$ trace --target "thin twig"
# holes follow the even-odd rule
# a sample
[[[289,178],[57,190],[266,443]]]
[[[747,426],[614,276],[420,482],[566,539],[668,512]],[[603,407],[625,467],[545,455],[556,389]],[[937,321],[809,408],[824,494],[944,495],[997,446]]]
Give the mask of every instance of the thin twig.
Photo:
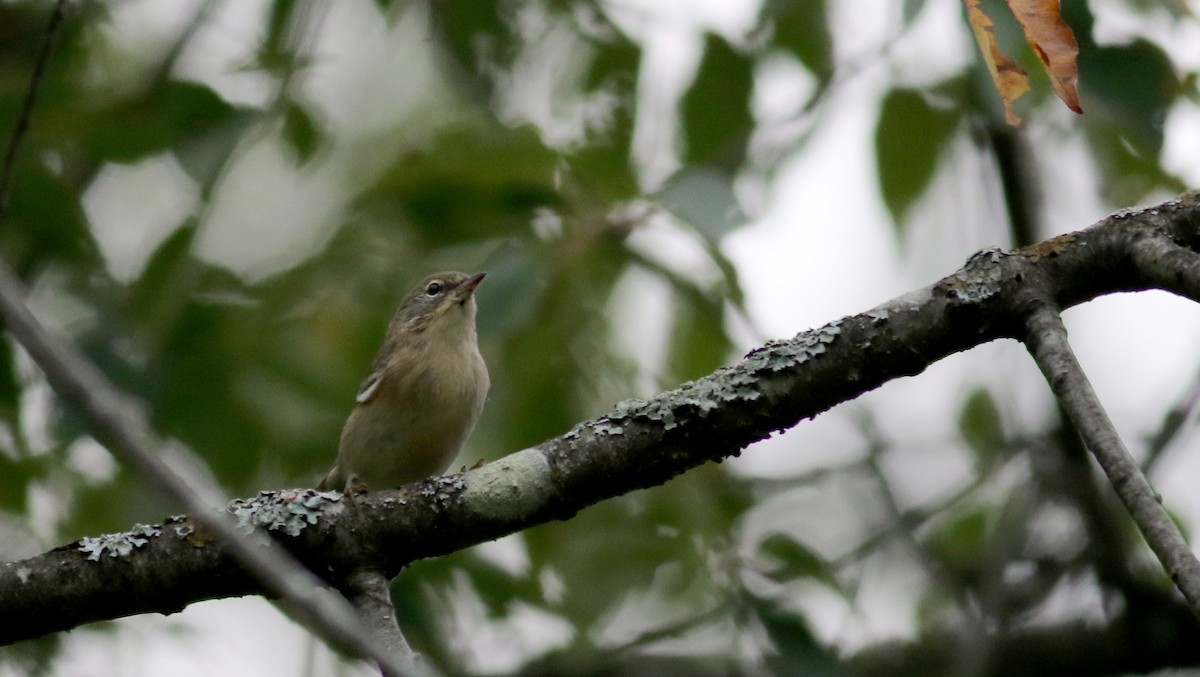
[[[68,0],[58,0],[53,10],[35,60],[25,98],[20,108],[15,126],[4,156],[3,163],[0,167],[0,220],[7,213],[15,172],[16,156],[26,134],[39,91],[65,15]]]
[[[163,56],[149,81],[155,85],[167,80],[184,50],[214,12],[218,10],[221,3],[217,0],[205,0],[198,5],[189,19]]]
[[[372,570],[361,570],[348,577],[346,584],[346,594],[366,626],[384,643],[393,654],[404,657],[409,666],[407,674],[417,677],[433,677],[433,671],[410,646],[403,635],[396,620],[395,609],[391,599],[389,581],[382,573]],[[385,667],[381,667],[384,677],[400,677]]]
[[[1025,320],[1026,329],[1025,344],[1087,448],[1095,457],[1150,547],[1196,614],[1200,616],[1200,562],[1195,558],[1179,530],[1162,507],[1160,498],[1152,488],[1121,440],[1069,345],[1066,330],[1056,305],[1047,295],[1031,300]]]
[[[1164,451],[1172,443],[1183,428],[1190,416],[1200,404],[1200,372],[1198,372],[1189,388],[1167,413],[1163,418],[1160,428],[1149,441],[1145,458],[1142,464],[1142,468],[1145,473],[1149,474],[1160,459]]]
[[[263,547],[269,539],[261,534],[245,535],[239,531],[231,515],[206,503],[201,494],[165,464],[155,452],[162,446],[143,412],[133,400],[113,386],[103,374],[74,347],[51,336],[25,305],[25,288],[8,264],[0,259],[0,314],[9,332],[28,351],[62,399],[78,408],[89,422],[96,439],[163,493],[180,502],[195,520],[219,537],[239,562],[272,593],[285,599],[299,621],[320,635],[371,658],[393,674],[409,674],[411,663],[393,654],[375,635],[366,632],[350,604],[339,595],[318,595],[322,581],[279,548]],[[0,170],[0,219],[7,203],[14,174],[15,160],[29,125],[37,93],[65,14],[66,0],[59,0],[49,23],[14,133],[9,141]]]
[[[664,640],[678,639],[688,632],[719,620],[732,614],[732,598],[724,598],[707,609],[699,611],[671,623],[646,630],[622,644],[618,646],[606,649],[613,654],[630,653],[636,650],[648,647]]]
[[[936,504],[919,506],[901,511],[886,525],[863,539],[860,543],[831,559],[830,564],[838,569],[847,567],[863,559],[901,531],[914,532],[922,528],[931,520],[957,505],[977,491],[990,476],[989,472],[976,478]]]
[[[914,529],[900,528],[895,531],[916,559],[920,567],[934,584],[942,586],[956,603],[968,628],[976,638],[984,636],[977,610],[973,609],[965,591],[943,566],[917,538]],[[867,466],[880,487],[879,495],[894,525],[904,524],[906,520],[905,513],[882,466],[881,456],[887,445],[869,413],[865,411],[858,417],[860,429],[868,440]]]

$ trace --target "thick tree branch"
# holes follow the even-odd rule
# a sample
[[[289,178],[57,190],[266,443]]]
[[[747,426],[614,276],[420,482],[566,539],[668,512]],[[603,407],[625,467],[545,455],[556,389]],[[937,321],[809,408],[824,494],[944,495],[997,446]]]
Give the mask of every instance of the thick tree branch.
[[[391,577],[410,561],[441,555],[555,519],[564,519],[603,499],[660,484],[690,468],[740,453],[744,447],[899,377],[917,374],[943,357],[992,340],[1023,336],[1028,285],[1035,279],[1059,307],[1075,305],[1107,293],[1161,287],[1175,292],[1171,278],[1155,281],[1133,261],[1140,241],[1166,238],[1194,258],[1200,238],[1200,201],[1194,193],[1152,209],[1110,217],[1090,228],[1008,254],[995,250],[978,253],[958,273],[879,307],[753,351],[737,364],[647,400],[624,401],[606,416],[580,424],[566,434],[474,470],[356,499],[353,510],[337,496],[310,491],[271,492],[233,506],[246,523],[270,526],[293,553],[330,582],[344,588],[350,574],[368,567]],[[167,613],[200,599],[264,593],[264,588],[231,562],[221,542],[196,538],[187,519],[169,523],[127,554],[117,550],[88,562],[87,543],[72,544],[0,569],[0,612],[24,619],[20,625],[0,631],[0,641],[9,642],[101,619],[152,611]]]
[[[1200,302],[1200,259],[1195,255],[1200,248],[1196,233],[1184,228],[1171,228],[1146,232],[1131,243],[1130,252],[1133,264],[1148,285],[1169,290],[1194,301]],[[1149,210],[1153,215],[1156,210]]]

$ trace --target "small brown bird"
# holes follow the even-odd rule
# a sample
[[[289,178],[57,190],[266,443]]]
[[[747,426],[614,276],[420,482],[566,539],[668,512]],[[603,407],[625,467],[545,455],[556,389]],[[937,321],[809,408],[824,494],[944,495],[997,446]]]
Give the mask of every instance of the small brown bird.
[[[429,276],[405,296],[387,328],[386,338],[358,392],[355,405],[342,430],[336,462],[317,487],[322,490],[390,489],[444,472],[452,462],[479,419],[491,381],[477,344],[475,289],[487,273],[442,272]]]

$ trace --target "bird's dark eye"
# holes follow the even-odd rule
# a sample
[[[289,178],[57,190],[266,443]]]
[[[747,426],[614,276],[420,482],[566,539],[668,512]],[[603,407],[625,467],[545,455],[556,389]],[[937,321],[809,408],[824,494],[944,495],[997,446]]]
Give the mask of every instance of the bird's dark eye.
[[[425,292],[426,296],[435,297],[443,291],[444,286],[441,281],[432,281],[427,285]]]

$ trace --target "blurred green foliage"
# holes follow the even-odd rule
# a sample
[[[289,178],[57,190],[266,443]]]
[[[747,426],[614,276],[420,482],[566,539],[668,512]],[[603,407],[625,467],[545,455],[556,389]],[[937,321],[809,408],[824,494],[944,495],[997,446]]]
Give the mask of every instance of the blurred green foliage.
[[[897,224],[903,224],[912,206],[928,187],[939,165],[939,158],[944,148],[953,135],[958,122],[959,110],[940,110],[928,102],[924,92],[906,89],[893,89],[886,94],[881,105],[878,125],[876,129],[875,144],[881,193],[884,201]]]
[[[398,296],[412,281],[438,268],[490,271],[480,293],[479,329],[494,385],[486,411],[462,462],[498,457],[565,431],[651,383],[664,388],[706,373],[733,358],[727,314],[744,310],[738,273],[719,247],[721,238],[746,222],[734,183],[750,171],[769,170],[751,151],[757,126],[752,103],[760,59],[788,55],[819,83],[793,114],[819,108],[840,74],[832,5],[824,0],[764,3],[751,36],[703,33],[696,73],[676,105],[680,147],[677,169],[659,185],[648,185],[634,149],[635,120],[643,102],[642,46],[614,21],[605,2],[352,2],[383,33],[414,21],[438,72],[425,80],[408,71],[387,76],[430,88],[410,93],[417,100],[450,101],[443,108],[397,107],[389,132],[357,132],[306,86],[324,68],[345,80],[359,75],[312,44],[330,10],[302,1],[275,0],[261,18],[262,34],[235,70],[264,82],[256,96],[238,98],[207,79],[182,75],[177,61],[212,19],[204,5],[171,36],[128,51],[109,33],[120,3],[80,2],[67,22],[16,167],[16,186],[0,232],[0,250],[32,287],[38,314],[81,346],[104,372],[143,401],[160,433],[194,451],[231,494],[313,483],[332,460],[340,427]],[[547,671],[606,653],[593,668],[701,629],[720,628],[727,644],[692,643],[693,667],[746,670],[737,652],[755,643],[758,665],[778,674],[842,674],[843,668],[788,599],[788,586],[810,582],[853,597],[845,564],[787,529],[771,532],[746,551],[738,533],[767,491],[712,465],[658,488],[596,505],[568,522],[543,525],[510,540],[526,561],[512,570],[475,551],[417,564],[393,586],[400,620],[418,647],[451,672],[465,670],[428,596],[466,581],[494,620],[526,603],[573,627],[568,644],[544,660]],[[0,520],[45,540],[3,553],[10,560],[69,539],[160,519],[174,510],[122,468],[110,473],[72,462],[88,432],[74,414],[53,400],[22,351],[0,342]],[[1114,201],[1129,202],[1182,183],[1161,167],[1162,117],[1186,89],[1168,53],[1145,39],[1100,47],[1089,37],[1093,18],[1086,3],[1063,4],[1081,43],[1082,133]],[[998,125],[997,107],[959,71],[936,83],[893,83],[881,96],[874,142],[882,202],[902,225],[942,167],[947,146],[974,125]],[[200,202],[148,249],[133,280],[112,274],[84,199],[104,168],[168,156],[194,184]],[[320,177],[332,188],[333,218],[318,237],[277,222],[218,227],[223,203],[256,214],[275,184],[237,185],[253,174],[234,172],[271,141],[288,150],[281,172],[293,179]],[[631,271],[642,272],[670,289],[663,360],[647,373],[617,342],[618,290]],[[45,2],[0,2],[0,130],[13,130],[46,18]],[[979,568],[995,522],[993,503],[952,504],[925,536],[926,555],[955,576]],[[981,478],[997,470],[1020,443],[1003,434],[1001,405],[982,388],[967,396],[958,420],[962,446],[974,453]],[[701,244],[716,279],[696,275],[637,242],[639,229],[673,227]],[[620,653],[595,638],[619,607],[650,598],[677,610],[675,620],[652,619]],[[256,267],[236,263],[267,226],[288,262]],[[32,488],[51,488],[63,503],[53,523],[33,525]],[[12,663],[46,665],[53,652],[44,642],[3,656]],[[928,3],[904,0],[898,37],[911,28]],[[572,65],[574,76],[546,80],[540,66]],[[556,30],[570,36],[569,48],[539,52]],[[782,159],[804,150],[805,136],[767,155]],[[565,136],[548,128],[576,114],[581,121]],[[1035,90],[1037,106],[1056,104]],[[302,189],[291,200],[314,200]]]

